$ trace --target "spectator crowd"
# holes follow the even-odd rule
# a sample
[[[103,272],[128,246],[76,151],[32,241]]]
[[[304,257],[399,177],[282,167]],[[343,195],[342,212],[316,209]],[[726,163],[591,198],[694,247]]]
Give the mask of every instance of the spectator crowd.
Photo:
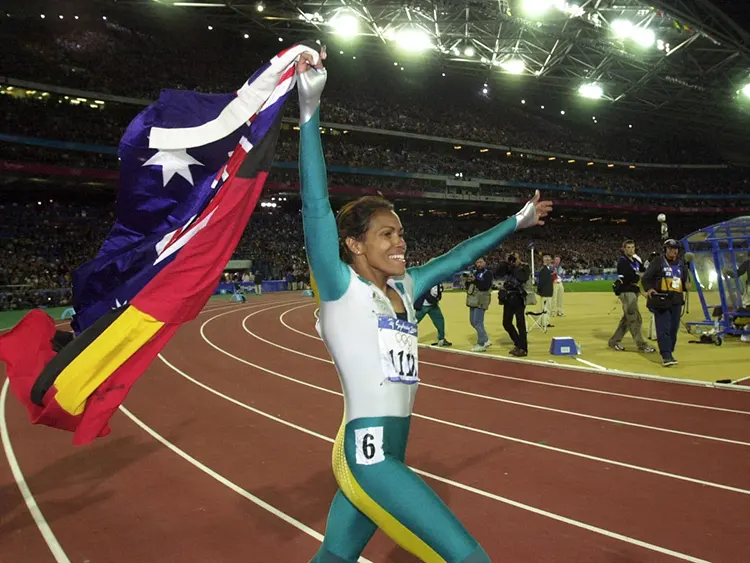
[[[353,81],[333,78],[326,92],[324,121],[512,146],[513,151],[481,150],[477,147],[419,142],[401,137],[327,131],[323,142],[329,166],[448,176],[457,180],[485,179],[566,187],[544,193],[552,199],[627,204],[664,204],[673,201],[653,194],[682,194],[695,207],[706,194],[737,195],[726,203],[750,205],[750,191],[745,171],[734,168],[711,170],[611,167],[523,154],[521,147],[616,160],[689,163],[718,162],[717,156],[697,142],[652,144],[635,135],[614,135],[542,117],[517,104],[498,104],[479,95],[458,100],[442,90],[432,90],[429,107],[422,102],[423,90],[393,85],[396,78],[374,79],[364,75]],[[162,88],[187,88],[205,91],[231,91],[268,57],[260,54],[237,57],[215,57],[217,35],[206,32],[203,49],[195,49],[182,38],[135,30],[114,21],[89,20],[84,24],[21,20],[12,28],[19,41],[6,41],[2,73],[18,79],[152,100]],[[82,194],[76,201],[60,202],[53,191],[39,202],[5,196],[0,204],[0,310],[71,304],[72,270],[94,257],[114,220],[112,203],[95,204]],[[142,106],[91,100],[73,105],[68,95],[32,91],[23,97],[5,88],[0,96],[0,134],[102,146],[101,150],[83,151],[0,141],[0,161],[30,162],[77,168],[117,170],[116,146],[125,128]],[[516,234],[488,258],[490,265],[511,251],[559,254],[568,272],[613,267],[623,238],[634,236],[645,253],[658,247],[658,234],[653,218],[629,218],[625,224],[608,218],[571,217],[553,217],[545,229]],[[307,268],[298,201],[271,209],[258,207],[236,250],[235,258],[253,260],[252,271],[267,279],[305,278]],[[498,209],[478,209],[468,213],[428,210],[422,205],[398,204],[407,233],[409,264],[421,264],[505,218]],[[403,178],[330,170],[329,184],[391,190],[431,192],[448,190],[446,180]],[[274,160],[293,163],[298,155],[297,135],[290,125],[282,133]],[[528,198],[530,187],[512,186],[483,186],[482,194]],[[683,216],[673,235],[680,236],[707,224],[708,218]],[[298,181],[295,167],[275,168],[270,181],[291,186]],[[590,194],[580,188],[598,188],[605,193]],[[290,117],[297,111],[290,103]]]
[[[112,205],[88,205],[81,203],[63,203],[46,200],[33,203],[1,204],[0,212],[0,310],[71,304],[70,290],[73,270],[94,257],[114,221]],[[568,272],[611,268],[616,262],[623,237],[634,236],[644,254],[658,247],[659,235],[655,221],[626,224],[581,218],[553,218],[544,229],[517,233],[487,258],[491,265],[509,252],[516,251],[529,258],[532,246],[538,260],[543,252],[561,256]],[[252,260],[252,273],[260,272],[264,279],[285,279],[291,274],[297,278],[306,276],[307,268],[301,217],[298,202],[293,200],[285,207],[256,209],[232,258]],[[448,250],[463,240],[488,228],[504,219],[506,215],[494,214],[461,216],[444,212],[431,212],[418,209],[398,208],[406,230],[408,265],[421,264]],[[673,230],[676,237],[704,225],[705,218],[697,217],[678,224]]]
[[[510,183],[528,183],[564,187],[553,194],[556,199],[627,204],[662,204],[671,201],[652,194],[676,194],[687,200],[701,200],[705,194],[737,195],[737,201],[750,199],[750,186],[744,169],[734,167],[725,169],[665,169],[587,166],[585,161],[569,162],[565,159],[550,160],[526,154],[495,151],[481,152],[479,148],[441,143],[416,144],[410,140],[370,135],[325,134],[324,139],[325,158],[329,165],[412,174],[431,174],[463,180],[499,180]],[[76,151],[69,148],[57,149],[0,141],[0,160],[43,163],[76,168],[117,170],[116,147],[125,128],[134,115],[135,107],[93,109],[88,106],[61,104],[46,98],[19,99],[4,94],[0,99],[1,133],[19,136],[100,146],[103,152]],[[336,185],[366,186],[383,190],[442,191],[446,186],[445,180],[396,179],[378,175],[331,172]],[[288,126],[278,142],[275,158],[276,162],[295,162],[298,155],[298,134]],[[481,189],[484,194],[524,197],[529,191],[509,186],[486,186]],[[275,168],[271,180],[282,182],[297,182],[296,168]],[[584,192],[580,188],[594,188],[605,192],[594,194]]]
[[[522,104],[521,99],[479,94],[481,83],[471,90],[467,83],[449,83],[436,73],[432,80],[410,78],[407,72],[384,72],[391,63],[371,61],[366,64],[373,72],[361,72],[361,63],[333,52],[326,63],[333,69],[326,90],[326,119],[333,122],[432,135],[592,157],[649,162],[718,162],[721,158],[705,144],[707,139],[690,139],[662,130],[653,140],[646,140],[642,130],[632,134],[624,123],[616,133],[593,122],[582,124],[569,119]],[[180,32],[141,21],[137,27],[116,20],[84,17],[80,21],[51,19],[7,19],[4,23],[15,41],[6,41],[3,57],[3,73],[13,78],[153,101],[164,88],[184,88],[210,92],[233,92],[278,50],[289,44],[282,38],[280,44],[250,47],[241,37],[203,28]],[[430,92],[428,105],[424,103],[426,89]]]

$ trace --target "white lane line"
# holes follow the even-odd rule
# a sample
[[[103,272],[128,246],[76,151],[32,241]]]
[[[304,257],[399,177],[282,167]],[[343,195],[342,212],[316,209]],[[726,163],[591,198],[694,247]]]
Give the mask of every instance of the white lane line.
[[[6,415],[6,402],[9,386],[9,379],[6,378],[0,393],[0,436],[5,454],[14,479],[26,505],[38,529],[56,561],[60,563],[71,563],[69,559],[56,537],[49,524],[44,517],[26,481],[13,449],[7,426]]]
[[[9,380],[6,376],[0,395],[0,437],[9,467],[25,503],[37,527],[55,559],[59,563],[71,563],[69,559],[42,513],[26,481],[14,452],[8,430],[6,418],[6,402],[9,386]],[[199,314],[206,312],[212,312],[229,308],[224,306],[203,309]],[[54,324],[56,327],[68,325],[68,320]],[[254,304],[253,308],[269,304],[268,302],[261,304]],[[372,563],[362,557],[360,561]],[[0,331],[10,330],[12,327],[5,329],[0,329]],[[322,537],[313,536],[322,541]],[[126,411],[127,415],[133,418],[131,414]],[[155,438],[162,440],[153,433]],[[238,308],[232,305],[233,310]]]
[[[575,359],[579,362],[580,362],[593,368],[604,371],[607,371],[607,368],[604,367],[589,361],[576,357]]]
[[[281,313],[279,317],[280,323],[288,329],[296,333],[309,338],[322,342],[322,340],[319,336],[299,330],[286,323],[284,318],[287,314],[305,307],[305,305],[301,305],[289,309]],[[315,319],[319,318],[316,314]]]
[[[721,383],[709,381],[632,372],[614,369],[609,369],[604,372],[600,370],[575,364],[568,364],[556,363],[552,365],[546,361],[516,358],[508,356],[502,356],[452,348],[440,347],[420,343],[420,347],[431,349],[441,353],[463,355],[497,362],[525,364],[578,372],[598,377],[615,377],[640,380],[661,385],[672,384],[743,393],[750,393],[750,387],[743,387],[728,383]],[[740,411],[744,414],[750,414],[749,412]]]
[[[682,431],[593,415],[538,405],[491,396],[420,382],[419,386],[466,396],[529,408],[571,416],[648,430],[731,444],[750,447],[750,442],[746,442],[713,436]],[[246,321],[253,316],[285,305],[279,305],[265,309],[258,310],[242,319],[242,327],[247,333],[259,340],[270,345],[294,354],[329,364],[334,364],[331,360],[304,353],[273,342],[261,337],[249,329],[246,325]],[[202,337],[206,338],[201,331]]]
[[[649,468],[628,463],[538,443],[444,420],[420,414],[415,412],[412,416],[468,431],[490,436],[529,446],[589,460],[608,465],[612,465],[687,482],[743,494],[750,494],[750,490],[740,488]],[[341,392],[306,382],[263,367],[231,353],[218,346],[205,336],[204,327],[216,318],[223,316],[228,313],[224,313],[205,321],[201,327],[200,332],[202,339],[217,351],[239,362],[269,374],[297,384],[330,394],[338,396],[343,396]],[[328,361],[302,353],[298,354],[322,361]],[[211,388],[191,379],[190,380],[210,391]],[[474,395],[468,392],[460,392],[460,394]],[[446,388],[432,386],[442,390]],[[265,312],[263,309],[255,313]],[[243,320],[243,329],[244,322],[249,316]],[[169,366],[176,370],[170,363]]]
[[[644,401],[707,410],[737,414],[750,415],[750,411],[732,409],[707,405],[662,399],[607,391],[529,379],[482,371],[473,370],[449,365],[420,360],[420,364],[468,373],[531,384],[565,389]],[[282,313],[279,318],[282,324],[288,329],[303,336],[322,342],[320,337],[299,330],[287,324],[283,318],[286,314],[309,305],[296,306]],[[494,359],[499,362],[507,359],[484,355],[475,355],[474,357]],[[449,352],[450,350],[420,344],[420,346],[442,352]],[[538,363],[543,367],[551,367],[547,364]]]
[[[740,488],[663,471],[628,463],[538,443],[477,428],[413,412],[413,416],[441,424],[464,430],[494,437],[529,446],[589,460],[609,465],[613,465],[633,470],[640,471],[661,476],[738,493],[750,495],[750,490]],[[275,376],[297,383],[343,397],[340,392],[308,383],[257,365],[242,358],[235,356],[212,343],[201,329],[202,339],[220,352],[240,362]],[[508,402],[504,400],[464,391],[459,391],[439,386],[419,383],[432,388],[485,399]],[[247,332],[263,341],[268,342],[248,330],[245,323],[249,317],[266,311],[260,310],[243,318],[243,327]],[[305,357],[332,364],[332,361],[295,351],[294,352]],[[203,324],[207,324],[214,319],[209,319]],[[292,351],[279,345],[275,346]]]
[[[239,495],[299,530],[321,542],[325,539],[322,534],[263,500],[210,468],[162,436],[123,406],[120,406],[120,410],[146,433],[183,459],[198,469]],[[361,556],[358,561],[365,563],[373,563],[369,560]],[[177,369],[170,365],[159,353],[160,358],[172,368]],[[230,400],[226,395],[221,397]]]
[[[710,562],[671,550],[614,532],[594,526],[525,504],[424,471],[410,466],[413,471],[423,476],[478,495],[576,527],[621,541],[687,561],[694,563],[708,563]],[[264,412],[231,398],[203,383],[199,382],[174,366],[159,353],[160,359],[168,366],[183,377],[215,395],[228,400],[234,404],[284,425],[330,443],[334,442],[333,438],[321,435],[309,429],[294,424]],[[244,363],[258,367],[246,361],[240,360]],[[269,373],[271,371],[264,368],[258,368]]]

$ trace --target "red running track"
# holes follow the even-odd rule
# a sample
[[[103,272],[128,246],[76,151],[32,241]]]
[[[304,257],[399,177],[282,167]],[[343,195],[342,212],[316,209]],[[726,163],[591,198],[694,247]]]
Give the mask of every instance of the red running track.
[[[123,410],[113,418],[113,434],[85,448],[72,448],[69,434],[29,425],[21,407],[8,397],[0,424],[8,437],[0,464],[0,560],[4,563],[178,561],[183,562],[308,561],[319,545],[335,484],[330,467],[331,442],[341,421],[342,401],[337,376],[313,327],[313,302],[288,295],[270,295],[243,304],[210,304],[197,320],[182,328],[132,391]],[[496,561],[557,562],[744,561],[750,550],[750,396],[747,392],[609,376],[428,349],[421,350],[421,384],[407,461],[437,491]],[[368,561],[402,563],[416,561],[379,532],[364,554]],[[10,449],[31,495],[22,496],[8,460]]]

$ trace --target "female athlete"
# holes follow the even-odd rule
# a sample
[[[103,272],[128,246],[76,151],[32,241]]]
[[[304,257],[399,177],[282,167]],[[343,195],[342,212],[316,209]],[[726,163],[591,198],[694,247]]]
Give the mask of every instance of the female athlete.
[[[297,68],[300,105],[300,173],[306,250],[320,300],[318,329],[335,363],[344,395],[344,417],[333,450],[333,470],[339,489],[330,508],[324,541],[311,563],[355,563],[378,527],[406,550],[428,563],[489,563],[489,556],[430,487],[404,463],[413,405],[419,379],[417,328],[413,299],[494,248],[515,230],[543,223],[540,219],[551,211],[551,202],[539,202],[539,192],[514,216],[491,229],[464,242],[421,267],[405,268],[406,245],[401,223],[391,204],[383,198],[368,196],[346,204],[335,219],[328,199],[326,169],[319,130],[319,104],[326,77],[324,49],[317,61],[304,55]]]

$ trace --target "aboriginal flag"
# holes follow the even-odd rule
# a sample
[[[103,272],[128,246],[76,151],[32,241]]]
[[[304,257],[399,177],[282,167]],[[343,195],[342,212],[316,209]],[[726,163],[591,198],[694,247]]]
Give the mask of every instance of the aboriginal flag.
[[[320,47],[312,42],[304,42],[281,52],[256,72],[238,91],[230,94],[205,94],[192,91],[167,90],[130,123],[119,144],[120,178],[115,223],[96,257],[73,273],[74,316],[72,324],[76,337],[56,330],[53,319],[37,308],[26,315],[11,331],[0,337],[0,360],[5,362],[12,392],[26,407],[32,422],[74,432],[74,445],[85,444],[110,433],[109,420],[140,376],[183,323],[195,318],[212,294],[248,222],[269,173],[287,100],[296,84],[295,65],[302,53],[310,53],[317,63]]]

